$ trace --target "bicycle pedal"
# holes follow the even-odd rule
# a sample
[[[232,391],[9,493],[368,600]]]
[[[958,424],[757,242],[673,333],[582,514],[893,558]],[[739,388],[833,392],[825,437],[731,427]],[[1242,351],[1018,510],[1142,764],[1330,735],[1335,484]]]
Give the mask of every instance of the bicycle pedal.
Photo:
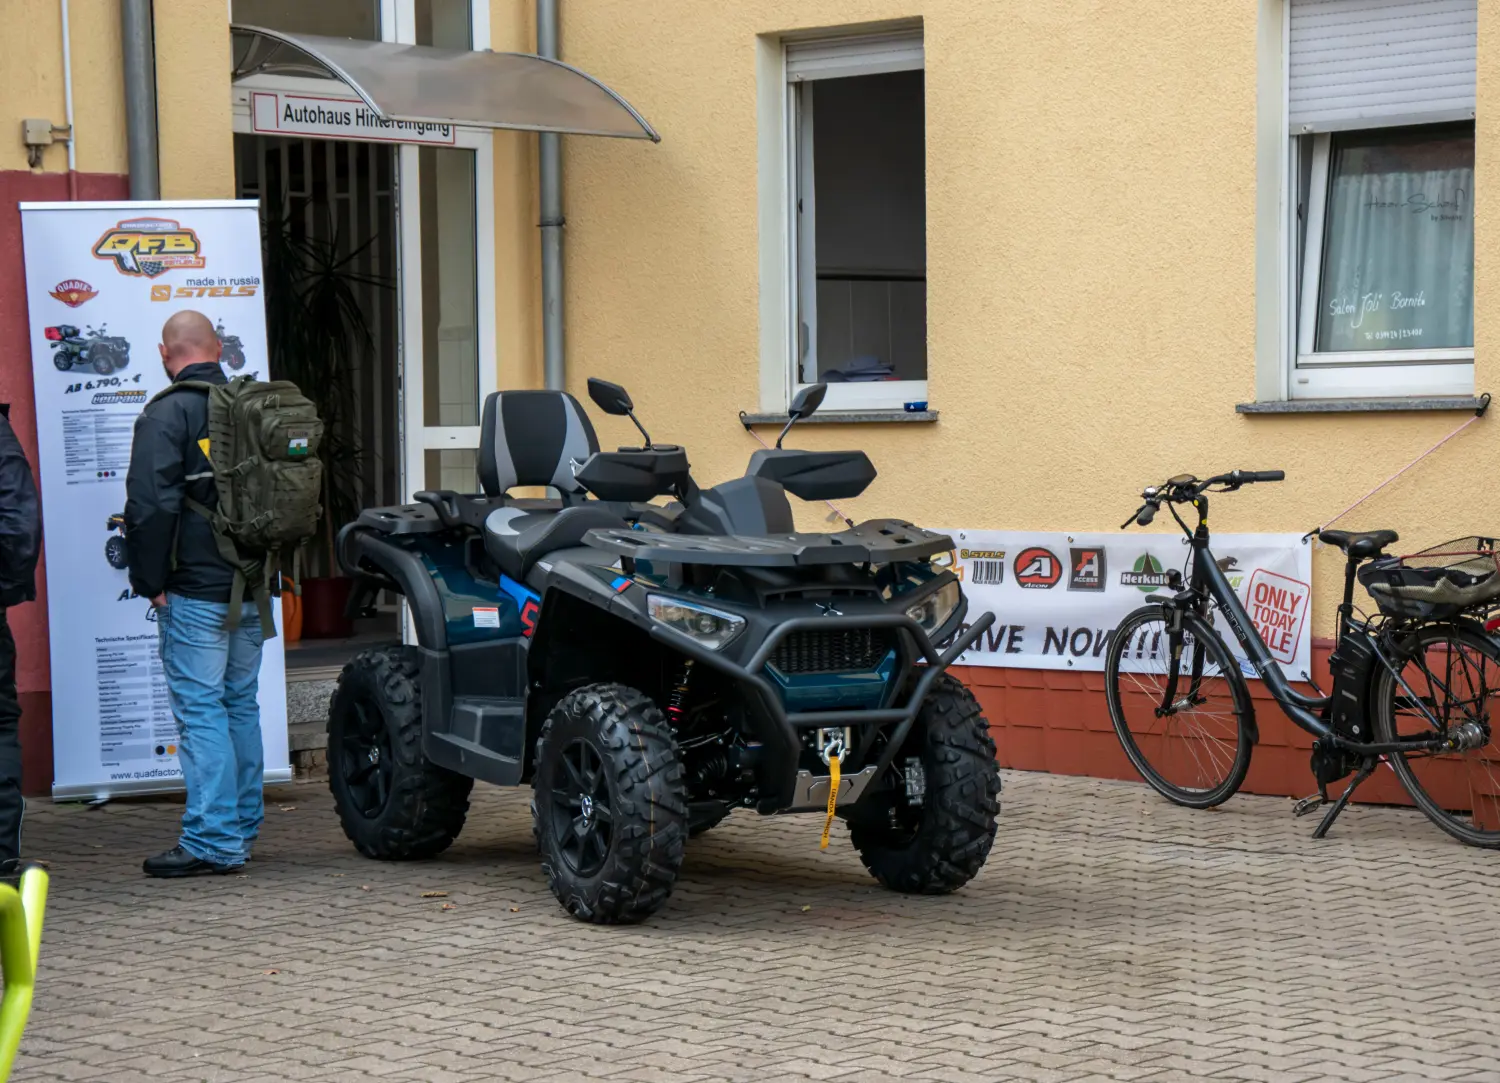
[[[1295,803],[1292,810],[1294,817],[1303,817],[1315,811],[1328,802],[1326,797],[1321,794],[1315,794],[1299,800]]]

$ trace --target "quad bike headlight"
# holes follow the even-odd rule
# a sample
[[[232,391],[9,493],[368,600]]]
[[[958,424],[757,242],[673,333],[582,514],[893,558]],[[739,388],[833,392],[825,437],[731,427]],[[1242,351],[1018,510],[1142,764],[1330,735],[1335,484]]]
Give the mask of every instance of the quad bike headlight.
[[[744,628],[746,621],[741,617],[681,599],[658,595],[649,595],[647,599],[648,612],[652,619],[692,638],[704,646],[714,650],[721,649],[735,638]]]
[[[913,619],[930,635],[943,626],[956,610],[961,600],[960,585],[956,582],[950,582],[909,607],[906,612]]]

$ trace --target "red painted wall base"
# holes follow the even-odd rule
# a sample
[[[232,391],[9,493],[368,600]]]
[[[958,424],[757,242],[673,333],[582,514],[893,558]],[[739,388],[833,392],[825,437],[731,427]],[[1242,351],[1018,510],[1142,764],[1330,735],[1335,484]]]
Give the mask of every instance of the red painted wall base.
[[[972,689],[987,713],[1002,766],[1025,770],[1116,779],[1140,780],[1121,748],[1109,719],[1103,673],[956,666],[953,671]],[[1311,738],[1286,718],[1259,680],[1248,680],[1260,736],[1242,792],[1301,798],[1317,790],[1309,765]],[[1393,773],[1381,769],[1358,792],[1359,799],[1368,803],[1411,804]],[[1313,651],[1314,678],[1324,690],[1331,686],[1328,663],[1332,640],[1315,640]]]

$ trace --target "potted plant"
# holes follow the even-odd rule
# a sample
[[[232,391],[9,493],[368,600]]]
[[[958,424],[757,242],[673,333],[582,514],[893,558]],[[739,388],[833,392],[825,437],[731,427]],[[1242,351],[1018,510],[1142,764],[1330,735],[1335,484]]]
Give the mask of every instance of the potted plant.
[[[365,284],[390,289],[390,283],[355,271],[355,262],[374,239],[354,250],[342,251],[336,230],[331,228],[321,237],[299,228],[300,223],[277,202],[271,202],[263,215],[265,290],[271,377],[293,381],[317,406],[326,430],[318,453],[324,467],[323,513],[320,533],[303,551],[299,604],[294,604],[302,635],[311,638],[347,637],[353,631],[346,609],[351,583],[339,573],[334,547],[338,530],[359,514],[363,457],[356,425],[354,371],[359,359],[373,352],[373,338],[354,287]]]

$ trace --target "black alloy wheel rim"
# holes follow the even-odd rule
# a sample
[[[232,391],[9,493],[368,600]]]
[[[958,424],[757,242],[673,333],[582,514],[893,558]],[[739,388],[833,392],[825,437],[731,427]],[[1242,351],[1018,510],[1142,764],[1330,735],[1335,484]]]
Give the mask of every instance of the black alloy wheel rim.
[[[610,794],[602,757],[590,742],[580,737],[564,747],[551,772],[551,836],[556,850],[575,875],[582,877],[593,876],[601,870],[609,854],[613,839],[613,815]]]
[[[380,712],[371,704],[357,698],[353,705],[353,724],[346,727],[341,745],[343,754],[341,772],[344,783],[352,801],[361,814],[370,819],[378,817],[384,809],[390,793],[393,762],[389,733]]]

